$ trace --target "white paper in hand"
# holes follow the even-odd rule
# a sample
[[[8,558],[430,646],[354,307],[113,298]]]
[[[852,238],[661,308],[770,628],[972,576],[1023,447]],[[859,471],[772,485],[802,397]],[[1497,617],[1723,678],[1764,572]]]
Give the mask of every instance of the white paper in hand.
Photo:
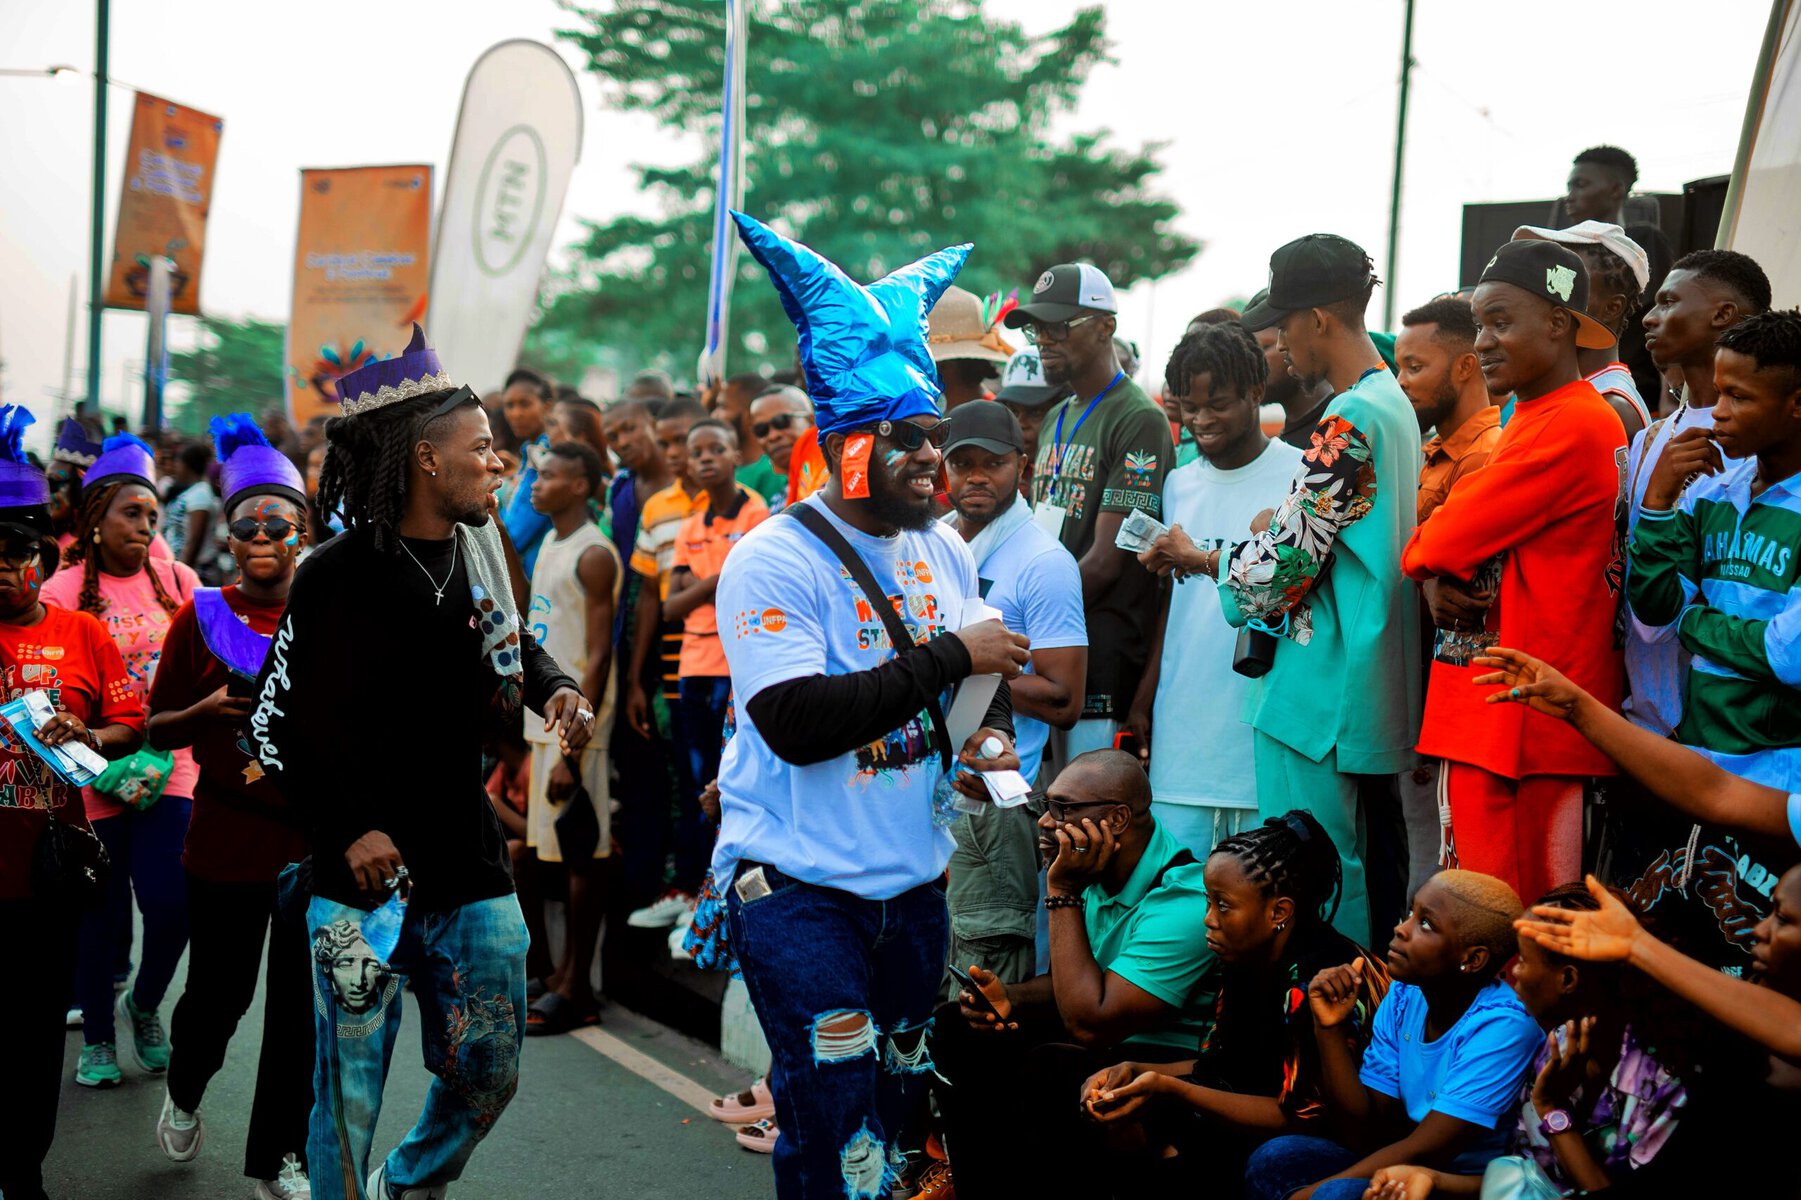
[[[960,752],[970,737],[981,727],[1001,680],[998,673],[967,677],[958,687],[945,720],[951,742],[950,749],[953,755]],[[967,627],[984,621],[1000,619],[1001,613],[987,604],[978,603],[970,606],[962,626]]]

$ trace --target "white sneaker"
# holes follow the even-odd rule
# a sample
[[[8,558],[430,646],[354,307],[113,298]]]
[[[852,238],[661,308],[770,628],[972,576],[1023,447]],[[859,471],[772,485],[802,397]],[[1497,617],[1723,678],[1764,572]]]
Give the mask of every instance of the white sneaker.
[[[668,949],[672,961],[693,961],[693,956],[685,947],[685,940],[692,921],[679,923],[671,930],[668,940]]]
[[[385,1158],[368,1177],[365,1191],[369,1200],[447,1200],[447,1188],[440,1186],[427,1186],[410,1188],[397,1193],[390,1192],[386,1183]]]
[[[254,1200],[310,1200],[312,1194],[308,1177],[297,1156],[293,1154],[285,1155],[281,1169],[275,1179],[258,1181],[252,1195]]]
[[[72,1007],[67,1010],[65,1017],[65,1029],[82,1029],[84,1024],[83,1010],[79,1007]]]
[[[171,1097],[165,1090],[165,1098],[156,1126],[157,1143],[167,1158],[174,1162],[189,1162],[198,1155],[204,1140],[204,1128],[199,1112],[186,1112],[175,1106]]]
[[[695,898],[689,894],[671,890],[649,905],[634,911],[627,918],[628,927],[644,929],[667,929],[674,925],[687,913],[691,912]]]

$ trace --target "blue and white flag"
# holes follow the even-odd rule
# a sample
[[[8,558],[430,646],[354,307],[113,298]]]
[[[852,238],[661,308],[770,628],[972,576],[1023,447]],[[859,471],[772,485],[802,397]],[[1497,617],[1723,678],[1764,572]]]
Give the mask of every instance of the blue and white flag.
[[[721,112],[722,119],[712,243],[705,344],[697,365],[697,380],[703,385],[724,379],[730,302],[740,245],[729,212],[741,207],[743,183],[743,150],[745,67],[748,37],[749,0],[725,0],[726,34]]]

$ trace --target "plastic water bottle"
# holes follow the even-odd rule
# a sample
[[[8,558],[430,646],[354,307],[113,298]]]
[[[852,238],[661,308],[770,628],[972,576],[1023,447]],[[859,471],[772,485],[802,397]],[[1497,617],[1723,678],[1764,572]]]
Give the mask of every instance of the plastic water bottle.
[[[968,772],[968,768],[956,762],[933,788],[933,822],[937,828],[946,828],[971,812],[979,811],[979,802],[971,800],[955,788],[954,779],[959,772]],[[984,740],[979,749],[982,759],[992,759],[1001,755],[1005,748],[998,738],[990,736]]]
[[[406,912],[406,900],[400,890],[396,890],[387,901],[364,918],[361,923],[362,934],[371,951],[385,966],[390,962],[400,940]]]

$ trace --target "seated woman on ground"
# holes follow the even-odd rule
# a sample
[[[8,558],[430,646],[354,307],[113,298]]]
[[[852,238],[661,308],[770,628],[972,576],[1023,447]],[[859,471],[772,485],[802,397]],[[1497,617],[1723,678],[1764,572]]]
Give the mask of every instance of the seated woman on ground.
[[[1429,1195],[1547,1196],[1600,1191],[1644,1170],[1646,1182],[1657,1177],[1650,1169],[1686,1112],[1688,1090],[1675,1068],[1688,1066],[1671,1060],[1661,1046],[1680,1052],[1691,1038],[1632,988],[1626,972],[1610,964],[1582,963],[1545,949],[1530,937],[1521,937],[1512,983],[1522,1003],[1547,1034],[1520,1102],[1509,1154],[1491,1161],[1483,1174],[1459,1174],[1412,1165],[1382,1168],[1371,1181],[1368,1200],[1422,1200]],[[1597,912],[1599,903],[1582,884],[1567,884],[1541,898],[1538,908],[1577,912]]]
[[[1522,910],[1518,898],[1506,882],[1474,872],[1448,869],[1432,877],[1419,889],[1407,919],[1397,927],[1386,958],[1394,982],[1377,1011],[1361,1067],[1341,1028],[1358,1007],[1362,982],[1372,969],[1365,959],[1323,971],[1311,982],[1308,995],[1321,1063],[1325,1106],[1336,1139],[1289,1134],[1267,1142],[1249,1158],[1244,1193],[1253,1200],[1360,1200],[1371,1177],[1383,1167],[1412,1162],[1457,1173],[1479,1173],[1504,1150],[1522,1079],[1544,1035],[1499,974],[1517,951],[1513,923]]]
[[[1081,1088],[1083,1111],[1112,1134],[1111,1145],[1129,1161],[1128,1172],[1142,1180],[1130,1192],[1165,1194],[1208,1177],[1236,1177],[1252,1149],[1275,1134],[1313,1129],[1322,1116],[1320,1064],[1305,988],[1320,971],[1354,962],[1367,952],[1331,927],[1341,895],[1340,857],[1328,835],[1310,814],[1297,810],[1222,841],[1205,860],[1207,943],[1222,964],[1214,1027],[1194,1060],[1172,1063],[1121,1062],[1091,1076]],[[1361,1007],[1339,1030],[1361,1048],[1388,981],[1380,968],[1370,968],[1361,980]]]

